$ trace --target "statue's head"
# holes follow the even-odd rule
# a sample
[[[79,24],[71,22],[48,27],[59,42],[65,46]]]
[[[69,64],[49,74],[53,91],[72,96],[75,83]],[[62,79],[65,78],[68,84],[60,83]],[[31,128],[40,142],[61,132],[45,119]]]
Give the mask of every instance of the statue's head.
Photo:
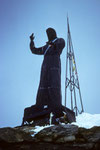
[[[48,37],[48,41],[52,41],[53,40],[57,37],[56,32],[53,28],[48,28],[46,31]]]

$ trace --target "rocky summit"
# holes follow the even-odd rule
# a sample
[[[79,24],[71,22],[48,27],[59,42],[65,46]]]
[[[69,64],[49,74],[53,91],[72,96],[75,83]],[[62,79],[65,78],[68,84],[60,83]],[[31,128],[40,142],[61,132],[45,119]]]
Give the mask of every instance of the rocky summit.
[[[0,150],[73,150],[100,150],[100,127],[94,127],[90,129],[83,128],[79,128],[78,126],[70,124],[66,124],[64,125],[60,125],[50,126],[42,129],[41,131],[37,132],[36,131],[36,127],[30,126],[21,126],[13,128],[8,127],[0,129]]]

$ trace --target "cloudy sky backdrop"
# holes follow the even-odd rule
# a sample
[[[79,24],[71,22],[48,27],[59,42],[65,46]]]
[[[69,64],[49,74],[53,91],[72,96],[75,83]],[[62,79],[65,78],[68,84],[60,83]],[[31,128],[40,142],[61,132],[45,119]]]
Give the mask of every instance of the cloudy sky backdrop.
[[[42,46],[46,43],[47,39],[46,33],[45,31],[48,27],[52,27],[56,29],[58,37],[63,37],[67,42],[67,15],[68,13],[72,39],[75,53],[78,72],[81,89],[82,96],[85,112],[89,113],[94,114],[100,113],[100,0],[16,0],[0,0],[0,127],[9,126],[15,126],[20,125],[23,117],[24,108],[35,104],[36,96],[39,83],[40,76],[40,72],[43,56],[37,56],[32,54],[29,48],[29,43],[30,41],[29,36],[33,31],[35,35],[35,43],[36,47]],[[65,84],[65,72],[66,56],[66,52],[67,44],[61,56],[62,70],[62,92],[63,102],[64,104]]]

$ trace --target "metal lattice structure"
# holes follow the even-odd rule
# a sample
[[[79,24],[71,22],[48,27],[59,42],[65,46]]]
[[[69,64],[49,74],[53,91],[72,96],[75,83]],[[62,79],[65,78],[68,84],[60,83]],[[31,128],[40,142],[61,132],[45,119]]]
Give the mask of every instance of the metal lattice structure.
[[[71,102],[71,110],[74,111],[76,116],[77,116],[79,112],[80,113],[84,112],[83,106],[81,93],[80,88],[78,76],[78,74],[77,70],[75,57],[74,52],[72,41],[71,36],[70,30],[68,16],[67,19],[67,29],[68,27],[67,36],[67,49],[66,64],[66,72],[65,87],[65,107],[67,103],[67,99],[68,93],[69,91]],[[78,105],[80,102],[80,111]],[[77,95],[78,92],[78,97]],[[69,99],[68,100],[69,102]]]

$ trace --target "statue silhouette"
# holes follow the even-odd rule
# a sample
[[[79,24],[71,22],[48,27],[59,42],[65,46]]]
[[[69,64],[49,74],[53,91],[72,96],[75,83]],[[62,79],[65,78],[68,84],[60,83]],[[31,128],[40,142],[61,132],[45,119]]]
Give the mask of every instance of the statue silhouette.
[[[31,41],[30,44],[30,48],[33,54],[42,55],[44,55],[44,59],[42,64],[41,71],[40,82],[37,95],[36,101],[36,105],[40,107],[44,107],[46,104],[48,108],[51,109],[51,110],[56,117],[59,115],[62,115],[61,106],[62,106],[61,85],[61,63],[60,56],[64,47],[65,47],[65,43],[64,39],[60,38],[57,37],[56,31],[52,28],[48,28],[46,31],[48,37],[48,41],[45,46],[38,48],[36,48],[33,39],[34,41],[34,37],[33,33],[30,37]]]
[[[33,123],[33,125],[43,125],[50,124],[50,116],[51,112],[53,115],[51,118],[51,124],[59,124],[60,120],[62,117],[63,115],[64,122],[69,122],[75,121],[75,116],[74,112],[64,106],[62,106],[62,102],[61,85],[61,63],[60,56],[64,47],[65,47],[65,42],[63,38],[58,38],[56,32],[53,28],[48,28],[46,31],[48,38],[48,42],[45,43],[47,44],[41,47],[37,48],[36,49],[34,42],[34,36],[33,32],[32,35],[30,37],[30,49],[33,54],[42,55],[44,55],[44,57],[41,69],[40,81],[38,90],[37,95],[36,101],[36,105],[31,105],[33,106],[24,109],[24,115],[22,125],[24,125],[24,123],[28,123],[29,125],[32,121]]]

